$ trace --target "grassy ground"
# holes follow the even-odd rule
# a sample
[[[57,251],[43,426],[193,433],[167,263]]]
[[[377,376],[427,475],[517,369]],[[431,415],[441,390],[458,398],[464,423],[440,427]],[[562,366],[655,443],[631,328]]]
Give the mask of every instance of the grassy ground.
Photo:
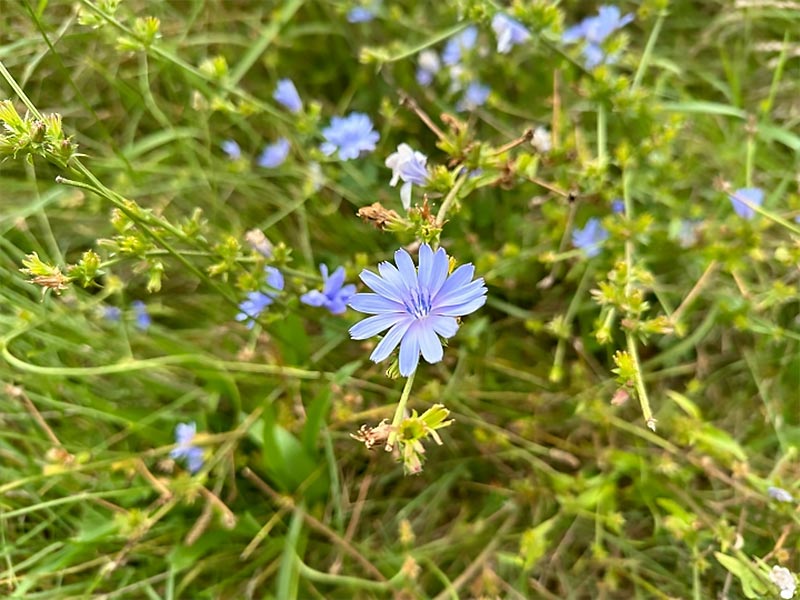
[[[563,30],[596,13],[594,2],[517,2],[510,7],[486,0],[434,4],[384,1],[371,23],[349,23],[350,4],[324,0],[143,2],[22,0],[2,3],[0,18],[0,118],[5,123],[0,180],[0,596],[11,598],[779,598],[774,566],[800,573],[800,314],[799,75],[800,6],[792,2],[652,0],[619,4],[634,19],[603,42],[612,64],[587,69],[580,45],[562,42]],[[298,296],[321,285],[317,265],[345,266],[348,282],[420,239],[440,243],[460,264],[472,262],[489,287],[487,304],[464,320],[437,364],[420,363],[407,406],[419,412],[444,403],[455,423],[426,439],[423,471],[408,476],[409,461],[357,442],[352,434],[392,417],[406,382],[367,360],[376,340],[353,341],[347,330],[363,316],[350,309],[342,316],[301,303]],[[375,150],[345,162],[318,150],[330,118],[352,111],[368,114],[381,136]],[[384,161],[403,142],[429,156],[428,206],[416,185],[414,210],[406,215]],[[444,67],[428,87],[414,81],[419,51],[442,47],[471,22],[478,27],[477,45],[462,52],[460,78]],[[261,287],[265,264],[282,270],[286,287],[251,329],[234,319],[247,293]],[[205,465],[195,474],[171,457],[177,424],[194,422]],[[491,18],[503,7],[533,34],[506,54],[498,53]],[[571,242],[593,216],[609,233],[594,257]],[[295,115],[271,98],[279,78],[293,78],[305,107]],[[289,158],[275,169],[256,165],[263,147],[282,137],[290,140]],[[476,80],[492,88],[485,105],[458,113],[463,86]],[[742,188],[761,188],[765,200],[745,219],[730,200]],[[355,214],[376,201],[398,216],[384,229]],[[260,229],[274,246],[269,258],[252,249],[245,234]],[[552,148],[531,146],[529,128],[546,127]],[[243,156],[232,161],[220,146],[237,140]],[[143,301],[152,323],[145,328],[134,302]],[[47,114],[61,114],[63,135]]]

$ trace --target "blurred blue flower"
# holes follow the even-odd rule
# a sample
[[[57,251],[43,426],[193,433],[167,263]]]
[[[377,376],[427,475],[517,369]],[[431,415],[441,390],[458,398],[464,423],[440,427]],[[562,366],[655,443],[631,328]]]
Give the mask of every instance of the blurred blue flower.
[[[601,45],[612,33],[630,23],[634,18],[632,14],[621,15],[619,8],[615,6],[601,6],[596,16],[586,18],[578,24],[571,27],[565,31],[562,37],[562,41],[567,44],[575,43],[581,40],[585,42],[583,53],[586,67],[591,70],[606,59],[606,55]]]
[[[122,312],[120,308],[116,306],[109,306],[111,305],[103,307],[103,318],[111,322],[119,322],[121,317]]]
[[[145,331],[149,328],[152,323],[152,320],[147,310],[145,303],[139,300],[131,302],[131,307],[133,308],[136,328],[140,330]]]
[[[273,99],[285,107],[292,113],[296,113],[302,110],[303,104],[295,85],[291,79],[280,79],[273,94]]]
[[[609,236],[608,232],[602,225],[599,219],[591,217],[582,229],[575,229],[572,233],[572,242],[575,247],[584,251],[589,258],[593,257],[599,254],[602,244]]]
[[[281,137],[274,143],[265,147],[257,160],[258,166],[265,168],[278,168],[286,159],[290,150],[290,143],[288,139]]]
[[[418,59],[418,66],[416,74],[416,79],[419,84],[426,87],[432,83],[435,76],[441,68],[441,62],[439,56],[434,50],[427,49],[420,52]]]
[[[197,473],[202,467],[204,462],[204,454],[202,448],[192,445],[196,432],[196,424],[193,422],[185,424],[180,422],[175,429],[175,439],[178,446],[170,451],[170,457],[176,460],[183,459],[189,472],[193,474]]]
[[[460,62],[462,57],[462,53],[473,48],[477,40],[478,34],[478,29],[474,26],[470,26],[452,37],[448,40],[442,53],[442,62],[449,67]]]
[[[255,324],[255,319],[269,306],[274,302],[274,300],[284,288],[284,279],[282,273],[275,267],[269,266],[265,268],[267,286],[271,289],[265,293],[258,291],[249,292],[246,299],[239,304],[240,313],[235,316],[236,320],[240,322],[245,321],[248,328],[252,329]]]
[[[345,117],[333,117],[329,126],[322,130],[322,134],[326,141],[320,146],[320,150],[329,157],[338,150],[339,158],[343,160],[356,159],[362,151],[372,151],[380,138],[379,133],[373,130],[373,125],[368,115],[358,112],[353,112]]]
[[[782,488],[774,486],[769,486],[767,489],[767,493],[769,497],[777,501],[781,502],[790,503],[794,502],[794,498],[789,492]]]
[[[487,291],[482,278],[472,281],[475,271],[473,264],[462,265],[449,275],[450,261],[444,249],[440,247],[435,253],[428,244],[422,244],[419,253],[419,269],[416,268],[410,255],[403,248],[395,252],[396,267],[387,261],[378,264],[379,275],[365,269],[360,276],[361,280],[376,293],[359,293],[354,295],[349,304],[355,310],[372,315],[351,327],[350,334],[353,339],[367,339],[389,329],[369,358],[375,362],[384,361],[399,344],[399,370],[402,376],[408,377],[417,369],[420,353],[428,363],[436,363],[443,358],[442,343],[438,336],[448,339],[455,334],[459,326],[456,317],[468,315],[484,305]]]
[[[468,86],[461,100],[459,100],[456,106],[456,109],[461,112],[474,110],[485,103],[491,92],[490,88],[478,82],[471,82]]]
[[[300,300],[307,305],[317,307],[321,306],[327,308],[332,314],[337,315],[344,313],[347,305],[351,297],[355,294],[356,288],[354,284],[343,285],[345,276],[345,271],[343,267],[338,267],[329,278],[327,265],[323,264],[319,266],[323,281],[323,291],[313,290],[301,296]]]
[[[611,208],[612,212],[616,214],[620,214],[624,212],[625,208],[624,201],[618,198],[612,201]]]
[[[752,219],[756,213],[754,209],[747,205],[744,201],[748,202],[755,205],[761,206],[764,198],[764,192],[759,188],[741,188],[730,194],[730,199],[735,212],[741,217],[747,219]]]
[[[222,142],[221,148],[230,160],[239,160],[242,156],[240,147],[236,141],[229,139]]]
[[[521,23],[514,19],[503,13],[497,13],[493,18],[491,26],[495,33],[497,38],[497,52],[501,54],[506,54],[511,50],[514,45],[525,43],[530,38],[531,34]]]
[[[373,11],[365,7],[354,7],[347,13],[346,17],[348,22],[352,24],[370,22],[376,17]]]
[[[400,178],[404,183],[401,189],[401,200],[404,207],[407,211],[410,207],[412,188],[413,184],[423,185],[427,183],[428,172],[426,166],[427,157],[420,152],[414,150],[407,144],[403,143],[398,146],[397,151],[391,154],[385,161],[385,165],[393,171],[390,184],[393,188]]]

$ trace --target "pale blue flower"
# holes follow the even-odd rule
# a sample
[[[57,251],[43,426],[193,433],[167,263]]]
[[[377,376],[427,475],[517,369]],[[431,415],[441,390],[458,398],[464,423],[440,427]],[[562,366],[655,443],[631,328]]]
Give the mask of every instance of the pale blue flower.
[[[455,108],[459,111],[469,111],[474,110],[484,104],[488,98],[491,92],[490,88],[478,82],[471,82],[468,86],[461,100],[460,99]]]
[[[472,264],[462,265],[449,275],[449,259],[444,249],[440,248],[435,252],[425,243],[419,250],[419,269],[416,268],[410,255],[403,248],[395,252],[395,266],[388,262],[378,263],[379,275],[367,270],[361,272],[360,279],[376,293],[357,293],[348,304],[355,310],[372,315],[351,327],[350,334],[353,339],[367,339],[389,329],[372,353],[370,359],[376,362],[384,361],[399,344],[399,370],[402,376],[408,377],[416,370],[420,355],[429,363],[436,363],[443,358],[443,347],[439,336],[446,339],[452,337],[459,327],[457,317],[468,315],[485,304],[487,291],[482,278],[472,280],[475,270]]]
[[[265,146],[257,161],[258,166],[265,168],[278,168],[286,159],[290,150],[290,143],[288,139],[281,137],[275,143]]]
[[[412,184],[423,185],[427,183],[428,172],[426,166],[427,157],[420,152],[414,150],[407,144],[403,143],[399,145],[396,152],[388,156],[384,164],[394,172],[390,184],[393,188],[401,178],[404,183],[401,189],[401,200],[406,211],[410,208]]]
[[[231,139],[229,139],[222,142],[221,148],[230,160],[238,160],[242,157],[241,149],[237,142]]]
[[[491,26],[497,37],[497,53],[504,54],[509,53],[513,46],[526,42],[531,36],[530,32],[518,21],[503,13],[497,13],[493,18]]]
[[[621,15],[619,8],[615,6],[601,6],[596,16],[586,18],[578,24],[571,27],[565,31],[562,37],[562,41],[567,44],[584,41],[583,53],[586,67],[590,69],[594,68],[606,59],[606,54],[602,47],[603,42],[614,32],[631,22],[634,18],[632,14]]]
[[[755,216],[756,211],[745,203],[745,201],[758,206],[762,205],[764,198],[764,192],[759,188],[741,188],[730,194],[730,199],[735,212],[741,217],[749,220]]]
[[[109,306],[104,306],[102,314],[105,319],[111,322],[119,322],[122,316],[122,312],[120,308],[116,306]]]
[[[343,285],[345,276],[345,271],[343,267],[338,267],[329,278],[327,265],[321,263],[319,266],[323,281],[323,291],[313,290],[301,296],[300,301],[310,306],[327,308],[332,314],[337,315],[344,313],[348,302],[355,293],[356,289],[354,284]]]
[[[418,67],[416,73],[416,79],[419,84],[426,87],[432,83],[435,76],[441,68],[441,61],[438,54],[433,50],[427,49],[420,52],[418,59]]]
[[[373,11],[365,7],[354,7],[347,13],[346,18],[348,22],[353,24],[370,22],[376,17]]]
[[[767,489],[767,493],[769,497],[777,501],[781,502],[790,503],[794,502],[794,497],[786,490],[779,487],[773,486],[769,486]]]
[[[246,299],[239,304],[239,308],[241,312],[236,315],[235,319],[240,322],[246,322],[247,327],[252,329],[255,324],[255,319],[269,306],[274,302],[274,300],[284,288],[284,279],[282,273],[275,267],[269,266],[265,268],[266,278],[266,284],[271,289],[266,292],[257,291],[249,292]]]
[[[303,104],[295,85],[291,79],[280,79],[273,94],[273,99],[285,107],[292,113],[296,113],[302,110]]]
[[[611,209],[613,213],[618,214],[624,213],[625,209],[624,201],[618,198],[613,200],[611,205]]]
[[[478,29],[474,26],[470,26],[452,37],[448,40],[442,53],[442,62],[449,67],[460,62],[462,58],[462,53],[471,49],[474,47],[478,36]]]
[[[176,460],[183,459],[189,472],[193,474],[198,472],[202,468],[204,461],[204,454],[202,448],[194,445],[192,443],[196,434],[196,424],[193,422],[185,424],[180,422],[176,427],[175,432],[175,438],[177,447],[170,451],[170,457]]]
[[[139,300],[131,302],[131,307],[133,308],[136,328],[140,330],[145,331],[149,328],[152,323],[152,320],[147,310],[145,303]]]
[[[320,150],[328,157],[338,151],[339,159],[344,160],[356,159],[364,151],[373,151],[380,138],[379,133],[373,130],[373,125],[368,115],[358,112],[353,112],[345,117],[333,117],[329,126],[322,130],[322,134],[326,141],[320,146]]]
[[[575,229],[572,233],[572,242],[575,247],[583,250],[586,254],[590,258],[598,255],[601,249],[601,244],[610,236],[598,218],[591,217],[582,229]]]

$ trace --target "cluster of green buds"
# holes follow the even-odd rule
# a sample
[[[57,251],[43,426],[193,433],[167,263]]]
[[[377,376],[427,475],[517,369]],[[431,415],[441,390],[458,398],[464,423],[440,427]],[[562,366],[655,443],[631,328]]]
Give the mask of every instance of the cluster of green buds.
[[[2,131],[0,131],[0,159],[10,156],[14,158],[21,154],[29,158],[33,156],[40,156],[62,167],[66,167],[68,163],[76,154],[77,147],[70,137],[66,137],[62,127],[61,116],[54,113],[41,116],[41,118],[27,114],[23,117],[18,113],[11,100],[2,100],[0,104],[0,122],[2,122]]]
[[[96,278],[102,275],[100,256],[92,250],[83,253],[81,259],[78,263],[67,266],[65,275],[59,266],[50,264],[42,260],[36,252],[26,255],[22,262],[24,266],[20,271],[30,277],[30,283],[41,286],[44,295],[49,289],[58,295],[69,287],[69,284],[76,280],[83,288],[93,285]]]

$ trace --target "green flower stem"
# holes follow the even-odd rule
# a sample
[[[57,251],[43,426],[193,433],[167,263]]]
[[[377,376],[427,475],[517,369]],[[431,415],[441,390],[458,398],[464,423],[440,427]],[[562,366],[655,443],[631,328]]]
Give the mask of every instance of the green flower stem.
[[[296,561],[296,565],[301,576],[312,581],[329,585],[335,585],[358,589],[376,591],[387,591],[400,588],[407,579],[407,576],[402,569],[395,574],[392,578],[387,581],[381,582],[368,580],[351,576],[337,575],[319,571],[308,566],[295,554]]]
[[[458,177],[453,187],[445,198],[436,217],[436,222],[439,227],[443,226],[446,214],[457,198],[459,190],[463,185],[468,177],[468,173],[465,173]]]
[[[391,431],[384,449],[388,452],[392,452],[397,435],[397,430],[402,419],[405,409],[413,384],[416,372],[416,369],[407,379],[395,412],[391,425]]]
[[[597,150],[598,160],[601,165],[605,166],[607,159],[607,114],[605,105],[601,102],[598,106],[597,115]]]
[[[633,362],[635,370],[634,383],[644,419],[648,428],[655,432],[656,426],[656,421],[653,416],[643,378],[641,365],[635,338],[631,331],[625,331],[627,350]],[[628,297],[632,291],[631,276],[634,266],[634,245],[633,240],[630,235],[625,241],[625,256],[627,272],[627,280],[625,286],[625,296]],[[633,203],[629,191],[630,176],[627,170],[623,177],[623,194],[626,218],[629,223],[633,221]]]
[[[632,84],[632,90],[638,88],[649,65],[653,50],[660,33],[664,20],[667,14],[666,11],[661,11],[659,15],[649,37]]]

